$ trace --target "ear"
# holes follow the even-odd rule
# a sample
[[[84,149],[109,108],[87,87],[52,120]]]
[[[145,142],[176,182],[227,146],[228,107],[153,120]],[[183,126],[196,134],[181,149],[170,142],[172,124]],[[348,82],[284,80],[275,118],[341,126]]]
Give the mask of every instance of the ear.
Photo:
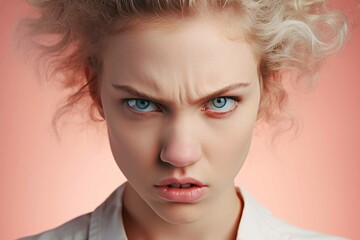
[[[92,114],[94,109],[96,108],[98,112],[103,119],[105,119],[104,113],[103,110],[102,103],[100,95],[100,81],[96,73],[92,67],[90,66],[85,66],[84,71],[84,75],[88,86],[89,92],[89,94],[93,102],[91,107],[92,109]]]
[[[84,71],[84,75],[87,82],[89,82],[90,76],[91,74],[90,73],[91,71],[89,66],[85,66]]]
[[[263,77],[260,73],[259,75],[259,81],[260,95],[260,99],[257,115],[257,119],[256,119],[257,121],[262,118],[264,111],[264,102],[266,102],[265,96],[266,97],[264,94],[264,86]]]

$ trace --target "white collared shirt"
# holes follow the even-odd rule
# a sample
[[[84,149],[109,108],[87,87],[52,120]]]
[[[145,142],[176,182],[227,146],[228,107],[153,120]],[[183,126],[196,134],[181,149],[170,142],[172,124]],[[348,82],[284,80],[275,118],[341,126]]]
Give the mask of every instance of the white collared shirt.
[[[56,228],[31,237],[22,238],[19,240],[129,240],[126,236],[122,216],[122,197],[125,187],[125,183],[118,188],[98,207],[92,212],[78,217]],[[296,227],[276,218],[271,215],[270,211],[257,202],[246,192],[237,188],[237,192],[243,197],[244,205],[240,223],[237,234],[237,240],[305,240],[344,240],[344,238],[326,235]]]

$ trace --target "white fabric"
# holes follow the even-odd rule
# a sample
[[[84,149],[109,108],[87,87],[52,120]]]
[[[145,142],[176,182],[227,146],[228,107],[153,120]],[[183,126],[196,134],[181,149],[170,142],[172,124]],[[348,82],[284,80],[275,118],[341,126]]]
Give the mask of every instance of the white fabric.
[[[122,211],[122,197],[125,186],[124,183],[110,195],[100,206],[96,208],[94,212],[83,215],[76,218],[56,228],[31,237],[22,238],[19,240],[127,240],[125,232],[121,213]],[[237,188],[238,193],[243,197],[244,203],[244,207],[237,235],[237,240],[304,240],[344,240],[344,238],[326,235],[296,227],[289,224],[276,218],[264,207],[257,202],[246,192]]]

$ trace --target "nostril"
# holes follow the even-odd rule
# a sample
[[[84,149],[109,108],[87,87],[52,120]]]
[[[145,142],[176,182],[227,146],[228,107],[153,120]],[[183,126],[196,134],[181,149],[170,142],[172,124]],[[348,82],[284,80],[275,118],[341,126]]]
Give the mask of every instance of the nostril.
[[[160,160],[162,161],[170,164],[177,167],[183,167],[197,162],[201,159],[200,154],[197,153],[193,151],[183,151],[182,153],[178,153],[169,151],[162,151],[160,155]]]
[[[187,136],[181,135],[173,136],[168,138],[164,140],[164,144],[162,147],[160,154],[160,160],[176,167],[184,167],[192,164],[200,160],[201,156],[201,149],[199,144],[195,138],[190,138],[188,133]]]

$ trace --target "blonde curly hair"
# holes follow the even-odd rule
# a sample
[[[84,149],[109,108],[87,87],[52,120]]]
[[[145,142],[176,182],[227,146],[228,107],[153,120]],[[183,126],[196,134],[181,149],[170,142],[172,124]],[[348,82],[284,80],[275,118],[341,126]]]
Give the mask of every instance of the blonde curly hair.
[[[258,59],[258,65],[261,87],[261,99],[258,117],[268,122],[278,118],[277,113],[281,113],[286,105],[288,97],[283,85],[282,70],[295,70],[302,73],[312,73],[323,59],[340,48],[346,39],[347,27],[345,18],[341,13],[328,11],[324,0],[29,0],[28,2],[38,10],[36,17],[24,19],[20,24],[21,34],[21,41],[27,46],[27,50],[35,50],[37,62],[54,74],[61,73],[63,78],[50,78],[60,82],[62,87],[72,91],[63,106],[57,110],[53,119],[55,123],[63,115],[69,112],[73,106],[85,99],[91,100],[89,104],[89,117],[96,122],[104,120],[99,90],[102,71],[102,63],[101,54],[106,44],[107,37],[125,30],[133,26],[140,26],[145,22],[158,22],[164,25],[168,19],[178,20],[199,16],[204,10],[219,13],[229,10],[234,26],[241,27],[247,41],[251,44]],[[86,74],[86,69],[90,69],[91,74]]]

